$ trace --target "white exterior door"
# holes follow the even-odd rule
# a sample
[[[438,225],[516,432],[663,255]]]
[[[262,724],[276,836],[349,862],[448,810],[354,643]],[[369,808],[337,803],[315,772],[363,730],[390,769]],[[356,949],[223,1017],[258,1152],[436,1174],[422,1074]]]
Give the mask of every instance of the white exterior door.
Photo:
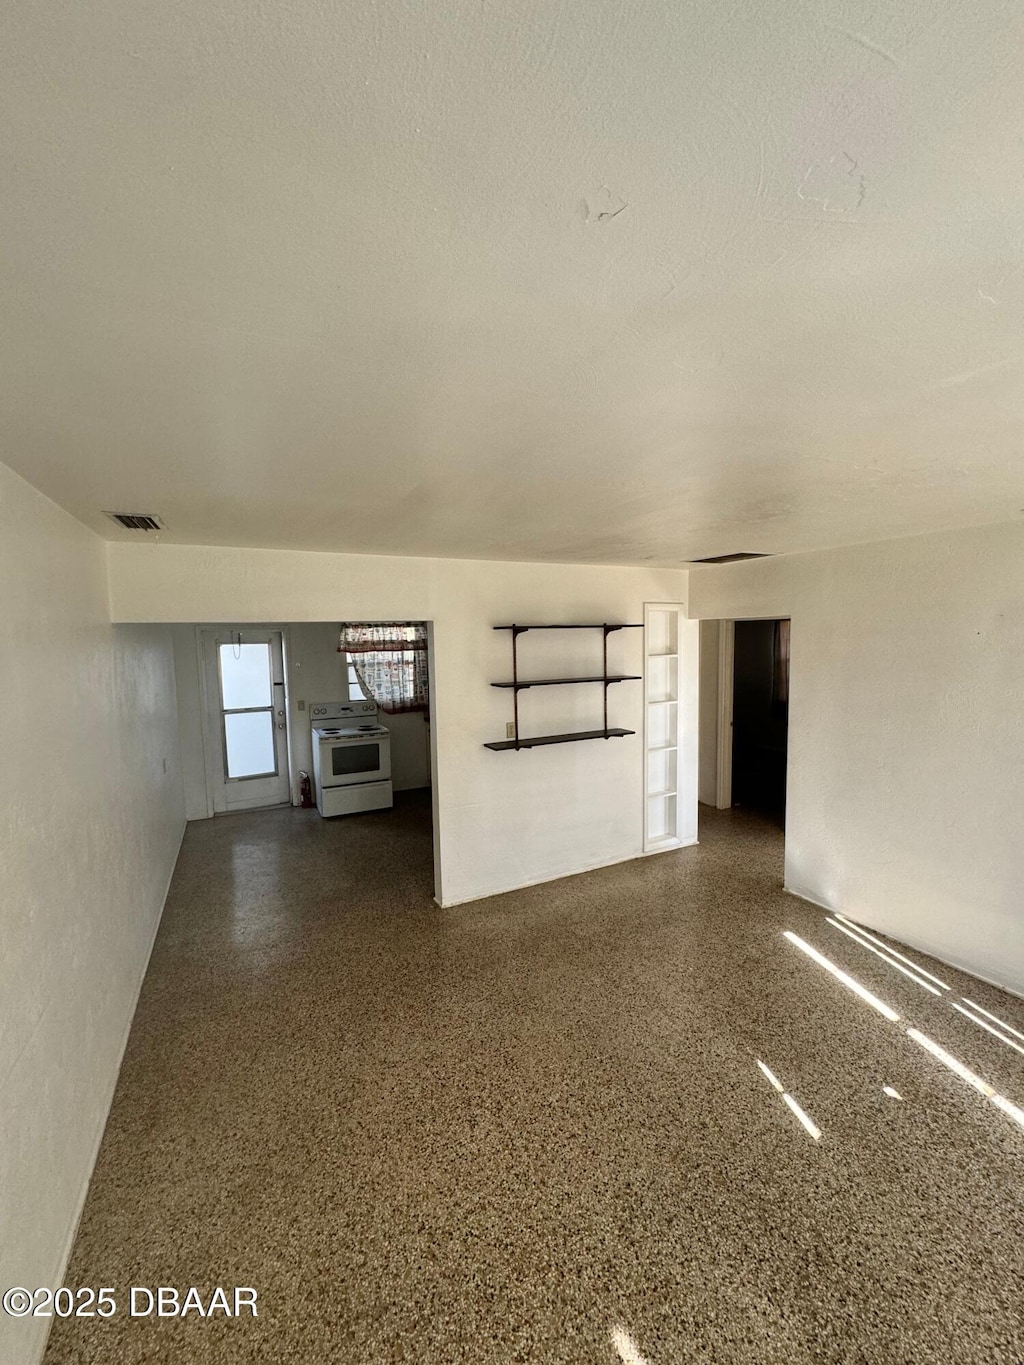
[[[202,632],[206,703],[205,726],[208,784],[215,812],[234,811],[286,803],[290,800],[282,636],[280,631],[241,629]]]

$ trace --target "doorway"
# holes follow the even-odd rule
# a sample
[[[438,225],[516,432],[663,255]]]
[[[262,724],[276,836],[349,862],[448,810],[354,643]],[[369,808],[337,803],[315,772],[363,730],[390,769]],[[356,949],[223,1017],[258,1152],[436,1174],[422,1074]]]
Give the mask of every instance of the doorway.
[[[289,803],[290,797],[283,638],[281,630],[236,628],[201,631],[201,655],[203,668],[204,726],[208,789],[215,812],[241,811]]]
[[[760,812],[779,825],[785,826],[789,695],[789,619],[770,620],[737,620],[734,626],[732,756],[732,804]]]
[[[259,813],[252,830],[317,830],[310,847],[346,848],[353,839],[366,852],[376,843],[384,864],[402,846],[401,857],[434,864],[430,875],[436,900],[441,904],[436,744],[430,721],[434,698],[433,622],[363,624],[362,629],[385,630],[396,624],[418,627],[412,644],[426,663],[413,671],[413,696],[405,685],[409,671],[403,652],[391,638],[379,640],[379,648],[358,652],[348,626],[336,621],[280,622],[244,625],[201,623],[171,625],[186,819],[201,820],[226,813]],[[389,733],[393,806],[342,817],[322,818],[316,810],[313,734],[322,706],[372,702],[380,706],[379,724]]]
[[[789,618],[701,621],[699,799],[704,805],[727,809],[735,806],[756,812],[783,828],[785,820],[789,712],[790,622]]]

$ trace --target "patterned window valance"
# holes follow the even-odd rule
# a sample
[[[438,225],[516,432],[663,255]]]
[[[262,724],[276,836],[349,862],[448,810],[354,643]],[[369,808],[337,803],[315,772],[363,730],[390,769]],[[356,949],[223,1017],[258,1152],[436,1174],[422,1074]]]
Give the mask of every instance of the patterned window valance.
[[[427,629],[423,623],[395,623],[373,624],[346,623],[341,626],[339,647],[349,655],[364,693],[374,701],[383,712],[391,714],[428,710]]]

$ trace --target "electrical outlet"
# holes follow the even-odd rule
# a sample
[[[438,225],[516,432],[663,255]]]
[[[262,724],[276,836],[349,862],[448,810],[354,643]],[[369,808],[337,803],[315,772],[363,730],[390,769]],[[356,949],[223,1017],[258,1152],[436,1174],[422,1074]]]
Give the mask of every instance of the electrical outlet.
[[[513,722],[508,722],[506,725],[506,737],[509,739],[515,739],[515,726]]]
[[[304,700],[298,700],[296,704],[298,711],[304,711],[306,707],[306,704]]]

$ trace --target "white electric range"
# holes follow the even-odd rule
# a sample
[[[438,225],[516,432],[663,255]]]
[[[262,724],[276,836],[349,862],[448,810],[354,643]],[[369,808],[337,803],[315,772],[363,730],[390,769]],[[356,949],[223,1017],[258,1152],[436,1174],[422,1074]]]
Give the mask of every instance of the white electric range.
[[[390,750],[390,732],[379,721],[376,703],[371,702],[311,704],[310,713],[314,779],[317,810],[325,817],[391,807],[393,803]]]

